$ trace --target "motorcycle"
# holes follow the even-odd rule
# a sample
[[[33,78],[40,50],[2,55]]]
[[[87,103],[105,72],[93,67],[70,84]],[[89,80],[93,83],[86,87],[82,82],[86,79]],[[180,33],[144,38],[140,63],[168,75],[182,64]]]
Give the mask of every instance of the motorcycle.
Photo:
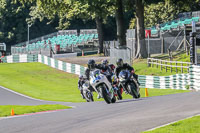
[[[119,89],[117,80],[117,76],[113,74],[112,77],[112,85],[114,89],[115,96],[116,96],[118,100],[122,100],[122,91]]]
[[[119,88],[118,87],[117,77],[112,70],[111,72],[107,71],[101,70],[101,73],[105,75],[107,78],[111,78],[111,81],[110,81],[114,90],[114,94],[117,98],[118,100],[122,100],[122,94]]]
[[[121,88],[122,87],[124,91],[133,96],[133,98],[140,98],[140,91],[139,93],[140,89],[139,86],[135,78],[134,78],[132,73],[128,70],[122,70],[119,74],[119,88]]]
[[[92,92],[89,88],[89,81],[86,81],[83,85],[83,95],[87,102],[93,102],[94,101],[93,97],[93,93]]]
[[[103,75],[99,69],[96,69],[90,73],[90,84],[93,88],[99,95],[99,96],[104,98],[104,99],[107,104],[114,103],[116,102],[116,98],[114,94],[114,90],[111,84],[108,80],[106,76],[104,74]]]

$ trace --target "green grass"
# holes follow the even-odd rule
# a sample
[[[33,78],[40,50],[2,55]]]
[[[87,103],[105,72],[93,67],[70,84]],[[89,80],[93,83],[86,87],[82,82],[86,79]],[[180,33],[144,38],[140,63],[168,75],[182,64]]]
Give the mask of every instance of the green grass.
[[[147,131],[143,133],[199,133],[200,129],[200,116],[194,116],[194,117],[179,121],[175,123],[171,124],[167,126],[162,127],[151,131]]]
[[[12,64],[0,64],[0,85],[18,92],[35,98],[52,101],[78,102],[84,102],[86,101],[81,98],[77,83],[78,81],[78,76],[57,70],[49,67],[40,63],[16,63]],[[166,89],[167,90],[157,89],[149,89],[149,96],[165,95],[170,94],[183,92],[187,92],[189,91]],[[125,98],[132,98],[131,96],[123,94],[124,99]],[[143,98],[144,94],[144,89],[141,89],[141,95]],[[97,101],[96,97],[96,93],[94,93],[94,100],[99,102],[99,98]],[[100,99],[101,101],[104,99]]]
[[[55,110],[63,109],[67,109],[72,108],[67,106],[61,105],[56,104],[54,105],[37,105],[33,106],[17,105],[0,105],[0,117],[4,117],[9,116],[11,115],[11,111],[12,109],[14,110],[14,114],[17,115],[25,114],[30,113],[40,112],[44,111]]]
[[[40,63],[15,63],[13,64],[0,64],[0,85],[26,95],[36,98],[45,100],[56,101],[81,102],[82,100],[79,94],[77,87],[78,76],[57,70],[49,67]]]

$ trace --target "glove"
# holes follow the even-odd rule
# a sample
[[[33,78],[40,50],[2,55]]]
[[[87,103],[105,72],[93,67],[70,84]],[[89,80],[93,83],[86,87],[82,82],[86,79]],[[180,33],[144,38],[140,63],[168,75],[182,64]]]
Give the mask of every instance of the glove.
[[[132,69],[131,73],[135,73],[134,69],[133,71]]]
[[[119,78],[116,79],[118,84],[119,81]]]

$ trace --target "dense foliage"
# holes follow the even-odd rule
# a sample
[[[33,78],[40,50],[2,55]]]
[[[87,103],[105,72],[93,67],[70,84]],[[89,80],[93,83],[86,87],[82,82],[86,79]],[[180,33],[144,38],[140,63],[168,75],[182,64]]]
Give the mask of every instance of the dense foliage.
[[[4,42],[7,44],[12,45],[17,43],[22,42],[27,40],[27,34],[28,24],[31,25],[30,30],[30,39],[31,39],[54,32],[60,29],[87,29],[96,28],[98,29],[100,44],[103,40],[122,39],[123,44],[122,45],[126,44],[124,39],[125,31],[129,25],[132,29],[135,24],[135,16],[139,18],[140,25],[144,25],[146,27],[150,27],[160,23],[174,19],[179,12],[199,10],[199,0],[183,0],[127,0],[81,0],[77,1],[71,0],[64,0],[60,1],[56,0],[0,0],[0,42]],[[143,36],[143,28],[138,31],[142,40]],[[144,9],[144,23],[142,14]],[[131,20],[129,19],[134,18]]]
[[[144,21],[145,27],[150,27],[155,26],[158,24],[159,24],[170,21],[176,18],[179,13],[183,12],[196,11],[200,9],[200,1],[198,0],[192,0],[194,1],[188,0],[163,0],[151,1],[153,0],[148,1],[146,0],[145,3],[144,13],[145,17],[145,23]],[[133,18],[130,22],[129,28],[134,28],[135,26],[135,18]]]

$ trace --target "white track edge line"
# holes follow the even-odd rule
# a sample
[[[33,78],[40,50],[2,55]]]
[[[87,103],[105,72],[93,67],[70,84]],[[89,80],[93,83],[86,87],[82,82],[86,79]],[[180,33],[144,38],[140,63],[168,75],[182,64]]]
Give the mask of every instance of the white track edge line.
[[[28,117],[33,115],[40,115],[40,114],[54,113],[54,112],[58,112],[57,110],[54,111],[54,110],[53,111],[49,111],[49,112],[36,112],[36,113],[32,113],[32,114],[31,113],[28,113],[28,114],[23,114],[23,115],[15,115],[15,116],[0,117],[0,120],[4,120],[4,119],[13,119],[13,118]],[[31,114],[31,115],[30,114]]]
[[[9,91],[13,93],[24,97],[32,100],[40,101],[44,101],[46,100],[42,100],[30,97],[31,96],[27,96],[25,95],[12,90],[4,87],[2,86],[0,86],[0,88],[4,89],[5,90]]]
[[[9,119],[22,117],[26,117],[34,115],[44,114],[57,112],[60,111],[66,110],[68,109],[63,109],[61,110],[52,110],[45,112],[38,112],[25,114],[21,115],[17,115],[4,117],[0,117],[0,120]],[[75,106],[69,106],[67,107],[72,107],[72,109],[75,109],[77,107]],[[30,114],[32,115],[29,115]]]
[[[168,123],[160,126],[158,126],[154,128],[146,130],[147,131],[151,131],[162,127],[167,126],[171,124],[173,124],[180,121],[191,118],[195,116],[200,116],[200,114],[198,114],[196,115],[190,116],[179,120]]]

